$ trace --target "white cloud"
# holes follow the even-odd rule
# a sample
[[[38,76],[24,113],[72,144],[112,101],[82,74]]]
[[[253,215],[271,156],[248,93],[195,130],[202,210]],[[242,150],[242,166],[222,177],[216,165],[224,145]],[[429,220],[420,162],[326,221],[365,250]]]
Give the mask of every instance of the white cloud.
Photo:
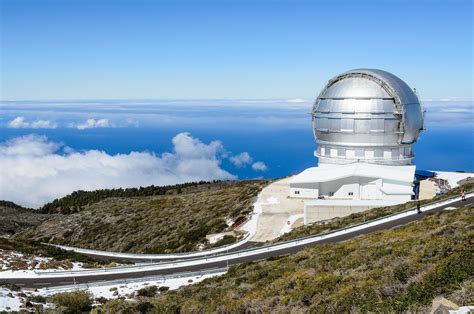
[[[309,100],[298,98],[294,98],[296,99],[287,99],[287,102],[290,103],[305,103],[310,102]]]
[[[229,157],[230,162],[237,167],[241,167],[252,163],[252,158],[249,154],[248,152],[243,152],[237,155]]]
[[[70,193],[76,190],[92,190],[106,188],[131,187],[153,185],[163,185],[191,181],[221,179],[236,179],[236,176],[221,168],[222,154],[225,150],[221,142],[216,141],[206,144],[186,133],[180,133],[172,139],[173,147],[172,151],[159,155],[148,152],[132,152],[128,154],[109,155],[105,152],[97,150],[90,150],[82,152],[77,152],[59,143],[49,141],[46,137],[31,135],[12,139],[0,144],[0,199],[10,200],[25,206],[38,207],[47,202]]]
[[[96,119],[90,118],[92,119],[87,119],[84,123],[76,124],[72,124],[71,126],[80,130],[95,128],[102,128],[113,127],[113,126],[109,121],[109,119],[104,118],[100,119]]]
[[[57,128],[57,124],[52,122],[49,120],[37,120],[30,122],[26,121],[25,117],[19,116],[8,122],[7,126],[10,128],[21,128],[42,129],[52,129]]]
[[[263,171],[261,172],[267,171],[268,168],[264,162],[259,161],[252,164],[252,169],[255,171]]]
[[[251,165],[251,168],[255,171],[265,171],[268,169],[265,163],[260,161],[258,161],[254,163],[252,158],[248,152],[242,152],[242,153],[232,156],[229,157],[229,161],[235,166],[239,168],[247,166],[247,165]]]
[[[469,108],[445,108],[447,109],[442,109],[439,111],[446,113],[472,113],[472,110]]]

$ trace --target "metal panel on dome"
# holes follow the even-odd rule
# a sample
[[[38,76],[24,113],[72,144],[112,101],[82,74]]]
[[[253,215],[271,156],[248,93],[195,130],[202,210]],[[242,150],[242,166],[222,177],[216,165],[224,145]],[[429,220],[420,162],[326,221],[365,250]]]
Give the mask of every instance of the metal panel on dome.
[[[374,82],[369,80],[362,80],[357,77],[355,78],[349,78],[336,81],[331,86],[324,95],[324,98],[337,98],[341,99],[350,98],[365,98],[369,99],[374,98],[389,98],[393,97],[390,95],[378,85]]]

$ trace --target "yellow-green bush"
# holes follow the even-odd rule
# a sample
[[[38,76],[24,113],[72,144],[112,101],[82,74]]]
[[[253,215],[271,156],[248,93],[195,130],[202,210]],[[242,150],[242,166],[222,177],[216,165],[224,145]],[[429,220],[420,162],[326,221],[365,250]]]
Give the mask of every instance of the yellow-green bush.
[[[92,297],[90,293],[82,290],[75,290],[77,291],[58,293],[48,298],[49,301],[54,304],[62,310],[66,312],[77,312],[88,311],[91,309],[92,301]]]

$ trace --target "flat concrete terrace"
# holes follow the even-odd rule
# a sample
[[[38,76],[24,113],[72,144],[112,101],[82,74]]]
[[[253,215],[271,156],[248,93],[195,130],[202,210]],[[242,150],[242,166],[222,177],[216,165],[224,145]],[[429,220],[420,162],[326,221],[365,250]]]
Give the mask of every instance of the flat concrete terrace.
[[[254,210],[258,215],[257,225],[257,229],[255,234],[250,241],[255,242],[265,242],[276,238],[284,231],[289,229],[288,222],[291,221],[291,226],[296,227],[302,223],[304,208],[304,200],[300,199],[289,198],[289,183],[291,176],[277,181],[265,187],[259,195]]]

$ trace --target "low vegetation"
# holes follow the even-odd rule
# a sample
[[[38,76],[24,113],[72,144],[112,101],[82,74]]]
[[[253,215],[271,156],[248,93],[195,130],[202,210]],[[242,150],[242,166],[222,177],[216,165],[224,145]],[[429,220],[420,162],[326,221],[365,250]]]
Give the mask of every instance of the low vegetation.
[[[105,190],[97,192],[82,192],[74,193],[64,199],[53,202],[62,206],[50,211],[64,212],[72,204],[82,204],[80,211],[64,215],[55,215],[50,219],[34,227],[16,234],[14,238],[18,240],[30,239],[40,242],[46,242],[101,250],[142,253],[164,253],[193,251],[203,246],[209,246],[205,236],[210,233],[223,232],[228,226],[225,219],[238,220],[250,213],[255,199],[262,187],[269,180],[254,180],[252,181],[231,181],[211,183],[199,183],[169,187],[163,190],[156,188],[143,188],[144,194],[151,193],[156,190],[165,195],[130,197],[110,197],[95,203],[89,203],[89,195],[91,202],[108,195],[114,195],[120,191],[141,191],[141,189]],[[229,243],[235,239],[226,238],[221,244]]]
[[[68,292],[58,293],[48,298],[48,301],[56,305],[56,310],[65,313],[80,313],[86,311],[90,311],[92,307],[92,301],[93,303],[92,295],[88,292],[81,290],[74,290],[76,291]]]
[[[139,297],[150,297],[155,296],[158,291],[158,287],[154,285],[150,285],[152,286],[147,286],[140,289],[136,291],[136,295]]]
[[[6,201],[0,201],[0,236],[4,237],[8,237],[16,233],[21,231],[35,226],[48,219],[52,217],[51,215],[40,214],[31,209],[22,207],[12,202]]]
[[[13,239],[0,238],[0,250],[4,251],[19,252],[30,255],[48,257],[53,259],[49,264],[56,262],[65,262],[72,265],[70,261],[80,262],[85,263],[84,267],[92,267],[100,265],[106,265],[110,263],[110,261],[104,260],[95,260],[87,256],[75,252],[67,251],[51,246],[42,244],[36,241],[24,239],[19,240]],[[18,269],[28,269],[18,264]],[[63,263],[58,263],[62,265],[66,265]],[[66,269],[70,267],[62,267]]]
[[[214,187],[218,186],[221,184],[226,184],[226,182],[215,180],[212,182],[203,181],[195,182],[191,182],[180,184],[164,186],[156,186],[152,185],[147,187],[132,188],[102,189],[91,191],[85,191],[79,190],[61,198],[57,199],[42,206],[38,211],[44,213],[56,213],[69,214],[78,212],[96,203],[109,198],[121,198],[142,197],[162,195],[177,194],[194,192],[209,188],[209,186]]]
[[[472,304],[474,300],[474,259],[472,245],[474,234],[474,206],[470,205],[459,209],[430,214],[418,221],[394,229],[367,234],[338,244],[321,244],[310,247],[294,255],[231,267],[228,273],[220,277],[208,279],[196,284],[131,303],[119,300],[108,303],[95,311],[101,313],[111,313],[118,309],[124,312],[132,312],[141,307],[145,307],[152,312],[325,312],[336,313],[359,312],[427,312],[434,297],[441,295],[461,305]]]

